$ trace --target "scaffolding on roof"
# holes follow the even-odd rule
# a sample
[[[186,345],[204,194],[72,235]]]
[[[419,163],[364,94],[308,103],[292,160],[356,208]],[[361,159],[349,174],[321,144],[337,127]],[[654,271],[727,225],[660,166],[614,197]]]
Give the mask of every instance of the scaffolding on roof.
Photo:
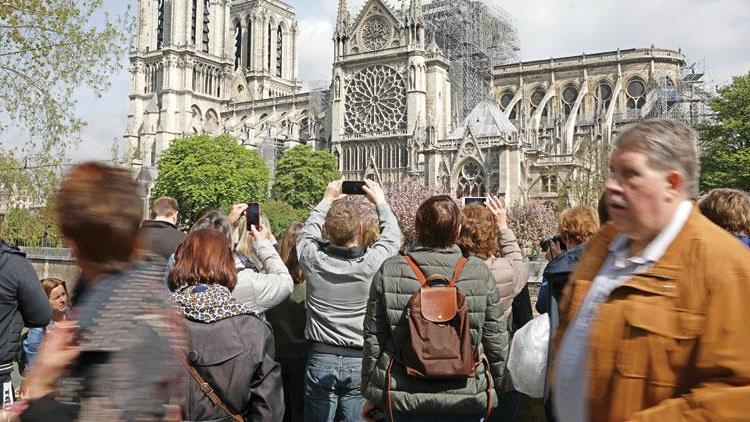
[[[442,52],[451,62],[451,75],[454,123],[466,117],[478,103],[492,94],[492,71],[495,66],[518,61],[519,41],[514,19],[494,0],[430,0],[422,6],[427,29]]]
[[[673,81],[665,77],[659,79],[654,91],[656,98],[653,106],[646,117],[672,118],[683,122],[691,126],[704,123],[713,116],[708,104],[714,94],[705,88],[707,82],[703,79],[706,71],[696,71],[698,63],[683,67],[679,81]]]

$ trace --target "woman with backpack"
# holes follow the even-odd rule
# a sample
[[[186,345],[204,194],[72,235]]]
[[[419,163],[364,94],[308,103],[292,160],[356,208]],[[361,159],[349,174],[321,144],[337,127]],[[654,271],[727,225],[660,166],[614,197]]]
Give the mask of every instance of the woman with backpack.
[[[370,401],[364,410],[366,417],[371,417],[373,408],[380,407],[393,421],[481,421],[498,404],[497,393],[503,373],[508,347],[507,327],[494,278],[482,259],[475,257],[464,258],[456,242],[461,228],[461,212],[451,197],[443,195],[430,198],[418,208],[415,223],[418,241],[406,256],[398,255],[387,260],[376,274],[372,282],[364,324],[363,394]]]
[[[274,360],[274,342],[271,328],[249,309],[232,297],[232,292],[237,282],[232,246],[225,235],[213,229],[202,229],[190,233],[176,251],[175,264],[168,279],[173,301],[179,306],[185,319],[190,341],[188,353],[183,357],[185,369],[183,376],[186,388],[183,419],[194,421],[281,421],[284,409],[280,366]],[[256,230],[253,235],[260,236]],[[211,389],[201,387],[205,384]]]

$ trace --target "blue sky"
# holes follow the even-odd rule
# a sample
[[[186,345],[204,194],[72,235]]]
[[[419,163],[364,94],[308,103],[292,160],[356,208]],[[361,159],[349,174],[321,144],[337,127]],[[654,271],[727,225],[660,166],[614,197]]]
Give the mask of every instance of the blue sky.
[[[496,0],[515,18],[521,44],[521,60],[529,60],[637,47],[681,48],[690,61],[704,63],[710,80],[717,84],[728,82],[732,75],[747,73],[750,69],[750,0],[595,0]],[[109,159],[114,137],[121,139],[126,126],[130,80],[126,62],[124,69],[113,77],[111,89],[99,99],[85,90],[79,90],[78,110],[89,125],[83,131],[84,142],[69,153],[72,160]],[[287,2],[296,8],[301,32],[300,41],[300,75],[304,81],[329,80],[332,57],[331,36],[335,23],[338,0],[297,0]],[[125,1],[105,0],[105,6],[110,13],[122,13]],[[349,0],[352,16],[361,9],[364,0]]]

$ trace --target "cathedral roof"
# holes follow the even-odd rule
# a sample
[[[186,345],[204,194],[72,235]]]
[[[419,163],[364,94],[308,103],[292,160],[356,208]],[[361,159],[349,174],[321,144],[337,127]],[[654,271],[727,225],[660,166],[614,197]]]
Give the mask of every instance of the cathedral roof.
[[[475,138],[503,137],[518,131],[510,121],[496,103],[490,99],[484,99],[473,109],[462,123],[450,134],[449,139],[463,139],[465,136],[468,129]]]

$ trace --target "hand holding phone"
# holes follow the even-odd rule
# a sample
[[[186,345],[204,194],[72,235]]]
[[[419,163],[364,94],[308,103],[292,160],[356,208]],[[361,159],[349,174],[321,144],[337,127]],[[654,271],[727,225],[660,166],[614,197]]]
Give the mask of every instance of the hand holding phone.
[[[250,231],[251,226],[255,226],[260,231],[260,208],[258,203],[252,203],[247,203],[247,208],[245,212],[247,223],[247,230]]]
[[[342,184],[342,193],[349,195],[363,195],[366,193],[363,189],[365,185],[365,181],[344,181]]]

